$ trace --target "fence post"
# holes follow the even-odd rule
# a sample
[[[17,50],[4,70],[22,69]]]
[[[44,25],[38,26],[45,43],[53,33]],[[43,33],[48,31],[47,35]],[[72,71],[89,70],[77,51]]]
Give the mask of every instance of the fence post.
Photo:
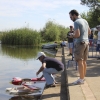
[[[61,86],[61,90],[63,94],[64,95],[62,95],[60,100],[70,100],[69,89],[68,84],[68,80],[66,67],[65,60],[64,47],[62,47],[62,62],[64,65],[64,71],[61,76],[61,81],[62,79],[61,83],[62,81]]]

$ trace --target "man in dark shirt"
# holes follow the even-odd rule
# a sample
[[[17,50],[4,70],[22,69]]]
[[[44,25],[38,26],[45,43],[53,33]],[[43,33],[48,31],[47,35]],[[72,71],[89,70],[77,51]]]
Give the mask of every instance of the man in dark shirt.
[[[41,72],[43,72],[43,75],[39,78],[37,79],[43,79],[41,78],[45,77],[47,86],[45,87],[55,87],[55,81],[56,83],[54,76],[53,78],[53,74],[55,74],[60,73],[64,71],[64,67],[63,63],[54,58],[46,57],[47,56],[43,53],[45,52],[39,52],[37,58],[38,59],[39,59],[42,64],[42,65],[38,71],[37,71],[36,75],[37,75]]]
[[[71,34],[72,36],[74,31],[73,30],[73,26],[70,26],[70,30],[67,35],[68,41],[69,54],[66,56],[71,56],[72,54],[73,42],[73,38],[70,38]]]
[[[90,42],[89,46],[92,46],[93,44],[92,45],[93,41],[93,36],[94,38],[93,34],[93,30],[92,30],[90,35],[89,33],[89,44]]]

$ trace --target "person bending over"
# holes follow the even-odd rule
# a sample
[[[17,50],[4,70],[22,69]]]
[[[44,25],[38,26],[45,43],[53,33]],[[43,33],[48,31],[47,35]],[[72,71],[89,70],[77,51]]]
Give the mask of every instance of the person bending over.
[[[42,64],[42,65],[38,71],[36,73],[37,76],[40,72],[43,72],[43,75],[38,79],[42,79],[44,77],[46,80],[46,85],[47,83],[46,87],[55,87],[55,81],[56,83],[54,76],[53,78],[53,74],[62,73],[64,71],[64,67],[63,63],[54,58],[46,57],[45,53],[43,52],[39,52],[37,56],[37,61],[39,58],[39,60]]]

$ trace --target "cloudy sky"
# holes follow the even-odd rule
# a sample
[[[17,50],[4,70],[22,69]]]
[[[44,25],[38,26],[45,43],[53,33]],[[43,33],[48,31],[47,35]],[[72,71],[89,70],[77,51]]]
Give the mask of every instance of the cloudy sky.
[[[59,24],[64,26],[67,27],[70,25],[73,25],[73,22],[70,20],[69,15],[69,11],[73,9],[75,9],[79,11],[79,13],[86,12],[90,9],[89,8],[80,4],[80,0],[0,0],[0,31],[3,31],[13,29],[19,28],[26,27],[38,30],[42,29],[45,25],[45,23],[49,21],[49,20],[54,21]]]

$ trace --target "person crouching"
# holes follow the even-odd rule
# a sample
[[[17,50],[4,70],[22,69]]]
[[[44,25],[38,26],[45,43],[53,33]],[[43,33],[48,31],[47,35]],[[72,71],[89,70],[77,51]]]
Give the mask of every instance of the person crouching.
[[[38,79],[42,79],[44,77],[46,80],[46,85],[47,89],[49,87],[55,87],[56,82],[54,77],[53,74],[62,73],[64,71],[64,67],[63,63],[54,58],[46,57],[47,56],[43,53],[45,52],[39,52],[37,56],[37,61],[39,58],[39,60],[42,64],[42,65],[38,71],[36,73],[37,76],[40,72],[43,72],[43,75]]]

